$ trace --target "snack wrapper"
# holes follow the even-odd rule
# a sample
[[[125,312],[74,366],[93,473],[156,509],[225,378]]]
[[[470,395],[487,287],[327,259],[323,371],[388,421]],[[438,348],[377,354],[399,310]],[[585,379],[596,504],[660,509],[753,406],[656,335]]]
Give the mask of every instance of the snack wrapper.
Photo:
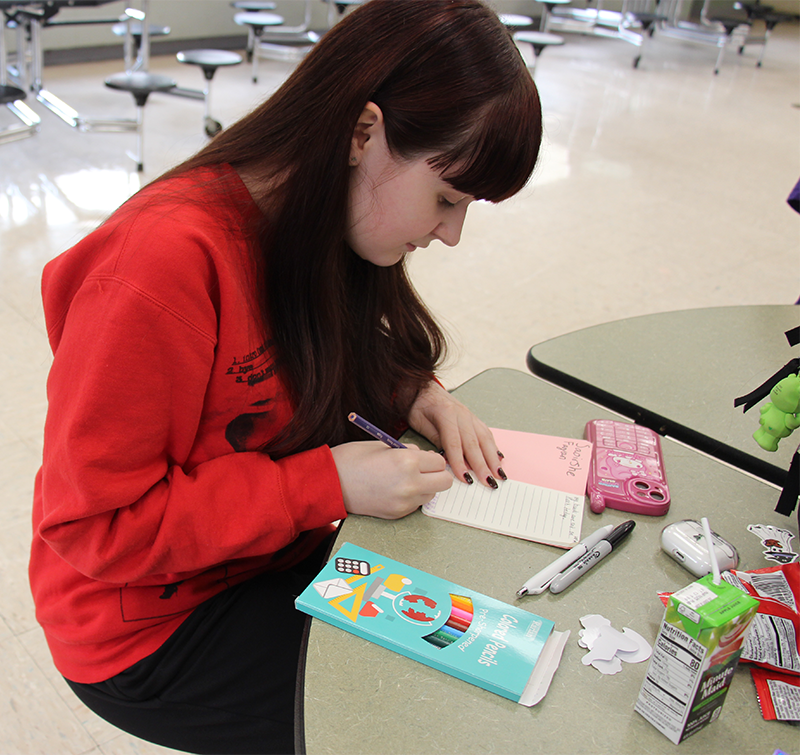
[[[725,580],[759,600],[760,606],[742,651],[741,661],[754,664],[767,669],[793,675],[800,675],[800,613],[797,608],[800,603],[800,563],[794,563],[750,571],[731,570],[722,576]]]

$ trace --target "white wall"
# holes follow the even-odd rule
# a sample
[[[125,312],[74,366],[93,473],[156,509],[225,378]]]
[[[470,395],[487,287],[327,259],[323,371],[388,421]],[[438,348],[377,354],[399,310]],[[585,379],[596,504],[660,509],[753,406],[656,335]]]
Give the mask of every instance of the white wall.
[[[149,13],[152,23],[171,27],[170,40],[196,39],[244,35],[245,30],[233,22],[234,11],[229,0],[149,0]],[[111,33],[111,25],[62,26],[44,28],[42,39],[45,50],[118,45],[121,41]],[[76,19],[119,18],[127,7],[141,8],[143,0],[117,0],[95,8],[66,8],[52,20],[61,21]],[[535,0],[488,0],[500,12],[519,13],[535,17],[541,14],[541,4]],[[276,0],[277,12],[285,18],[287,25],[298,24],[304,15],[305,0]],[[312,28],[325,29],[327,24],[328,4],[322,0],[312,0]],[[617,10],[622,7],[623,0],[573,0],[572,5],[576,7],[596,7],[599,1],[605,9]],[[765,4],[772,5],[777,10],[793,13],[800,13],[800,2],[796,0],[766,0]],[[721,12],[731,7],[731,0],[712,0],[712,6]],[[15,48],[13,35],[7,31],[10,50]],[[683,0],[688,9],[694,0]]]
[[[175,40],[246,35],[246,29],[233,23],[234,11],[229,0],[149,0],[149,16],[152,23],[170,27],[169,40]],[[42,31],[42,42],[45,50],[87,47],[121,44],[120,39],[113,35],[110,25],[89,25],[49,26]],[[65,8],[54,17],[52,21],[62,21],[82,19],[116,19],[122,15],[126,7],[142,8],[141,0],[117,0],[95,8]],[[284,17],[287,24],[294,25],[302,21],[306,0],[277,0],[277,12]],[[313,19],[315,28],[326,28],[327,4],[319,0],[311,0],[314,13]],[[13,35],[7,31],[10,49],[14,48]]]

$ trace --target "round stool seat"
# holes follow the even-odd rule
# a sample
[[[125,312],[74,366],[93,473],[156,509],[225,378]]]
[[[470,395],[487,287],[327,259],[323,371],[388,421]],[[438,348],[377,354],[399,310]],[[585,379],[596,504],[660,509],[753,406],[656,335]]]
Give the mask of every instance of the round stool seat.
[[[794,20],[796,17],[790,14],[779,12],[772,13],[765,13],[759,17],[764,21],[768,31],[771,31],[779,23]]]
[[[26,99],[26,92],[19,88],[7,85],[0,85],[0,105],[4,105],[18,100],[22,100]]]
[[[667,16],[655,13],[639,12],[633,12],[632,14],[636,19],[638,21],[644,25],[662,21],[667,21],[668,17]]]
[[[125,122],[132,125],[137,134],[137,153],[134,157],[137,164],[137,170],[141,172],[144,168],[143,160],[144,148],[144,111],[146,102],[150,94],[157,91],[169,91],[177,86],[176,82],[167,76],[139,71],[134,72],[122,72],[108,77],[105,81],[106,86],[118,90],[130,92],[133,96],[137,107],[137,117],[135,121]]]
[[[499,14],[499,19],[504,26],[511,27],[523,27],[532,26],[533,22],[532,18],[523,15],[515,14],[507,14]]]
[[[549,26],[549,23],[554,10],[557,6],[569,4],[572,0],[538,0],[540,4],[544,6],[542,14],[540,18],[539,31],[546,32]]]
[[[141,37],[142,33],[142,24],[140,21],[119,22],[112,26],[112,32],[117,36],[125,36],[127,32],[128,24],[131,23],[131,34],[135,37]],[[151,24],[147,27],[149,36],[164,36],[169,35],[171,31],[170,27]]]
[[[252,26],[254,30],[259,31],[268,26],[275,26],[282,25],[284,21],[283,17],[277,14],[266,12],[242,12],[234,14],[234,19],[235,23],[241,26]]]
[[[237,53],[225,50],[213,49],[198,49],[194,50],[181,51],[177,53],[177,60],[182,63],[201,66],[206,78],[212,78],[215,72],[218,67],[237,65],[243,61],[242,56]]]
[[[768,15],[772,15],[775,11],[773,6],[765,4],[761,5],[761,0],[754,0],[754,2],[738,2],[737,5],[747,13],[749,19],[762,19]]]
[[[743,25],[747,26],[746,22],[738,19],[728,18],[712,18],[711,21],[722,25],[725,29],[726,35],[730,36],[734,30]]]
[[[206,135],[210,137],[214,136],[222,130],[222,124],[217,120],[211,117],[209,101],[211,92],[211,83],[218,67],[238,65],[244,60],[240,54],[229,51],[217,49],[197,49],[178,52],[176,58],[181,63],[199,66],[202,70],[207,83],[203,93],[203,97],[205,104],[204,123]]]
[[[564,38],[560,36],[547,32],[531,31],[521,31],[514,34],[514,39],[518,41],[524,42],[532,45],[537,56],[546,46],[555,46],[564,44]]]
[[[655,13],[643,12],[632,12],[631,14],[641,26],[645,33],[653,36],[657,24],[669,20],[666,16]],[[634,67],[638,67],[638,57],[634,66]]]
[[[141,72],[134,72],[130,73],[122,72],[108,77],[105,81],[106,86],[118,90],[131,92],[136,100],[138,106],[143,106],[150,93],[157,91],[167,91],[176,87],[177,83],[172,79],[164,75]]]
[[[229,4],[237,10],[254,12],[261,11],[268,11],[275,10],[277,6],[275,2],[264,2],[245,0],[235,0]]]

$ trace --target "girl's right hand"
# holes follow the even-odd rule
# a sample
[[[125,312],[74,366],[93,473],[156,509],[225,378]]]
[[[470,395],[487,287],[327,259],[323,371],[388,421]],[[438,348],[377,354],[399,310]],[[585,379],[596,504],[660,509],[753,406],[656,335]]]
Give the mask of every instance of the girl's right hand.
[[[433,451],[422,451],[413,445],[403,449],[391,448],[378,441],[358,441],[335,446],[330,449],[338,472],[346,510],[350,513],[366,515],[387,519],[398,519],[411,513],[432,499],[436,493],[448,489],[452,484],[454,478],[446,468],[446,462],[441,455]]]

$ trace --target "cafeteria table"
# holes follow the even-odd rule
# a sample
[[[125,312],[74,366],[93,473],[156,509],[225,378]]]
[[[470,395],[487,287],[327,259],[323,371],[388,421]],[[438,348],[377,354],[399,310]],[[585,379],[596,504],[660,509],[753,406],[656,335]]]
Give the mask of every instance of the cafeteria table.
[[[800,433],[781,440],[777,452],[764,451],[751,436],[759,428],[759,408],[770,399],[766,398],[747,412],[734,407],[734,400],[753,391],[794,357],[800,356],[800,349],[790,347],[784,333],[800,325],[800,308],[792,305],[755,305],[684,310],[628,318],[572,332],[533,346],[527,357],[528,368],[538,376],[665,435],[678,440],[770,482],[783,487],[794,450],[800,441]]]
[[[527,708],[421,664],[320,621],[311,619],[304,660],[298,679],[297,751],[313,754],[392,755],[483,753],[585,753],[614,755],[677,752],[671,742],[633,710],[648,663],[628,664],[617,675],[604,675],[580,662],[585,652],[577,643],[581,616],[601,613],[619,631],[628,626],[653,644],[664,612],[657,592],[681,589],[695,578],[660,549],[660,532],[665,525],[682,519],[708,517],[712,529],[738,547],[742,570],[776,565],[767,559],[761,540],[746,528],[753,523],[782,529],[793,525],[774,511],[775,488],[671,439],[661,440],[672,501],[670,512],[658,518],[609,510],[598,516],[585,507],[581,531],[584,536],[601,526],[634,518],[637,527],[621,547],[560,595],[545,593],[516,601],[515,594],[523,582],[564,552],[558,549],[428,517],[419,511],[395,522],[354,515],[343,521],[332,552],[347,541],[553,620],[557,629],[572,632],[547,696],[535,707]],[[453,391],[455,396],[491,426],[579,439],[588,419],[615,417],[611,413],[529,374],[510,369],[492,369],[478,375]],[[789,724],[762,720],[749,670],[740,663],[719,720],[680,744],[680,754],[753,753],[798,752],[797,729]],[[426,441],[409,432],[403,439],[426,445]]]

